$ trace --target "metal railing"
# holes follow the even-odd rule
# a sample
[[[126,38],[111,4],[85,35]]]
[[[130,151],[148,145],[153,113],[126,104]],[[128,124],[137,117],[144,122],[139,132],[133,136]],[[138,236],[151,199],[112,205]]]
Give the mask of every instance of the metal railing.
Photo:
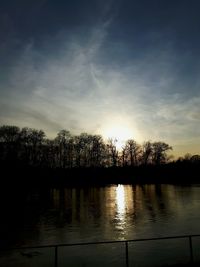
[[[145,241],[155,241],[159,240],[176,239],[188,239],[189,244],[190,256],[190,265],[193,265],[194,263],[193,249],[192,238],[196,237],[200,237],[200,234],[195,234],[197,235],[192,235],[172,236],[165,237],[149,238],[136,239],[124,240],[104,241],[96,242],[73,243],[63,244],[50,245],[32,246],[17,247],[9,248],[0,248],[0,251],[22,250],[27,249],[35,249],[50,248],[54,248],[54,267],[58,267],[58,249],[61,247],[83,246],[91,245],[110,244],[124,243],[125,247],[124,250],[126,267],[129,267],[129,243]]]

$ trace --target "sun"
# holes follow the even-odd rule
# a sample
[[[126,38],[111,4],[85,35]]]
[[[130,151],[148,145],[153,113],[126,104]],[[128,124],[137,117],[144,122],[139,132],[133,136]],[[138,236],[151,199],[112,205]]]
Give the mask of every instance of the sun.
[[[121,116],[114,116],[110,115],[105,118],[104,119],[101,125],[98,130],[98,132],[104,139],[106,141],[111,138],[117,140],[115,144],[117,149],[121,151],[125,144],[127,140],[132,139],[133,139],[138,142],[142,141],[141,140],[141,136],[139,131],[137,125],[136,121],[134,121],[127,116],[119,115]]]
[[[129,139],[133,139],[134,137],[132,129],[127,125],[119,124],[121,125],[112,124],[106,127],[102,130],[102,134],[105,139],[109,139],[110,138],[115,139],[117,140],[116,145],[117,149],[121,149],[124,145],[127,140]]]

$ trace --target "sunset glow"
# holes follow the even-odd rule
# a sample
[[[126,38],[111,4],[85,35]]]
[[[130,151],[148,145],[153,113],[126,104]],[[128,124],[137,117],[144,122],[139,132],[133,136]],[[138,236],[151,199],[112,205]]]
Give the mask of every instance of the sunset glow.
[[[124,128],[119,125],[114,125],[109,128],[105,129],[104,133],[102,134],[106,137],[104,138],[110,139],[108,138],[116,139],[117,141],[116,145],[118,149],[122,148],[125,143],[126,140],[133,138],[133,134],[131,130],[128,128]]]
[[[130,139],[134,139],[135,140],[140,141],[139,135],[136,129],[136,126],[131,123],[124,117],[124,119],[121,115],[121,117],[114,118],[110,118],[109,121],[105,121],[104,123],[104,127],[101,128],[100,133],[103,137],[106,140],[111,139],[116,140],[116,146],[119,150],[124,146],[126,141]]]
[[[200,148],[200,115],[200,102],[199,77],[198,73],[200,56],[199,50],[200,40],[198,29],[200,25],[199,13],[200,2],[195,0],[189,1],[150,1],[146,0],[134,1],[127,0],[62,1],[30,1],[31,5],[15,0],[11,1],[1,1],[1,16],[2,20],[0,59],[1,76],[0,89],[1,125],[15,125],[22,128],[27,127],[44,130],[48,138],[55,138],[58,132],[62,129],[68,130],[73,134],[77,135],[83,132],[90,134],[101,134],[105,141],[109,138],[117,138],[117,148],[122,148],[125,139],[133,139],[141,144],[147,140],[161,140],[171,145],[175,156],[182,156],[186,153],[199,154]],[[183,12],[176,12],[183,9]]]

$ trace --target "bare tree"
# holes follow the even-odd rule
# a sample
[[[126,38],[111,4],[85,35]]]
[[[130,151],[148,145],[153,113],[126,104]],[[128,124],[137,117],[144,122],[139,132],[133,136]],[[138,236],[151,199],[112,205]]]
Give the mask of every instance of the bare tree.
[[[149,163],[150,163],[152,156],[153,149],[152,147],[152,143],[149,141],[145,142],[144,142],[142,146],[141,161],[142,164],[147,165]]]
[[[61,168],[65,168],[73,165],[71,161],[74,159],[72,159],[73,147],[72,137],[70,132],[66,130],[62,130],[60,131],[59,131],[56,138],[55,139],[55,144],[57,147],[57,152],[58,152],[57,156],[59,165],[57,165]]]
[[[107,165],[110,166],[116,167],[118,165],[118,161],[119,157],[116,145],[117,141],[117,139],[113,139],[112,138],[108,139],[108,142],[106,146],[107,152],[108,161],[107,159]]]
[[[19,127],[15,126],[8,126],[4,125],[0,127],[0,146],[1,150],[0,155],[1,160],[5,161],[12,162],[12,164],[16,163],[18,159],[19,147],[19,137],[20,131]]]
[[[152,160],[154,164],[158,165],[162,163],[166,163],[167,157],[167,152],[170,150],[172,150],[172,147],[167,144],[163,142],[156,142],[152,143]]]
[[[136,141],[132,139],[128,139],[130,140],[127,140],[125,144],[124,151],[125,157],[129,165],[133,166],[137,166],[138,164],[140,152],[140,145],[136,143]]]

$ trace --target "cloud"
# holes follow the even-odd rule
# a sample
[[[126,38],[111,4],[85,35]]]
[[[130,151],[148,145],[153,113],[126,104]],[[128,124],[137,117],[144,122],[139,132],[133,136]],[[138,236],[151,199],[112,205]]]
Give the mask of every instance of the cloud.
[[[193,88],[189,91],[184,81],[180,81],[176,65],[178,60],[173,49],[173,44],[169,42],[166,46],[144,51],[136,49],[135,54],[130,52],[127,44],[120,40],[120,45],[113,51],[105,48],[109,46],[113,49],[115,39],[111,40],[110,33],[117,9],[115,10],[114,15],[110,15],[114,2],[110,1],[101,12],[102,16],[98,23],[88,28],[80,27],[74,31],[67,29],[62,29],[56,35],[45,36],[42,45],[38,46],[34,39],[20,46],[19,52],[13,59],[13,63],[7,76],[7,83],[1,86],[1,123],[13,124],[44,129],[48,136],[55,136],[56,132],[63,128],[70,130],[74,133],[86,132],[95,133],[100,133],[105,124],[119,123],[123,121],[132,128],[133,132],[137,132],[137,137],[139,142],[146,140],[163,140],[177,147],[191,145],[198,141],[200,113],[200,95],[193,95]],[[120,62],[120,56],[131,59]],[[134,57],[137,52],[140,56]],[[195,83],[199,85],[199,79]],[[160,39],[158,33],[156,38]],[[118,61],[113,59],[113,55]]]
[[[185,101],[183,96],[176,93],[172,94],[159,89],[170,87],[172,78],[167,75],[159,77],[156,83],[149,84],[152,69],[141,79],[140,73],[141,67],[131,69],[129,66],[120,70],[109,68],[106,66],[99,64],[97,56],[107,36],[107,26],[103,25],[97,29],[96,28],[91,31],[91,38],[84,45],[80,43],[80,40],[67,41],[59,45],[62,47],[62,56],[57,57],[48,55],[44,58],[35,48],[33,43],[28,44],[13,68],[11,79],[11,98],[7,100],[7,104],[12,103],[16,102],[15,106],[20,106],[20,111],[13,112],[12,116],[18,112],[22,121],[29,121],[33,127],[39,127],[39,125],[46,125],[47,132],[51,133],[62,128],[67,128],[75,132],[88,131],[93,133],[101,130],[106,118],[108,120],[114,118],[124,117],[129,121],[133,128],[138,130],[140,137],[140,141],[147,139],[158,139],[167,140],[179,143],[183,140],[187,139],[189,135],[195,137],[196,133],[194,129],[195,122],[198,118],[199,114],[198,106],[199,98],[192,98],[188,101]],[[8,109],[13,110],[12,104],[10,104]],[[153,70],[156,72],[156,62]],[[167,73],[170,68],[166,68]]]
[[[199,122],[200,116],[199,118],[200,110],[199,108],[200,104],[200,95],[193,97],[189,98],[191,99],[186,100],[180,95],[175,94],[175,95],[168,96],[168,99],[160,100],[157,104],[155,111],[155,116],[157,121],[160,126],[160,135],[169,140],[173,141],[173,143],[179,144],[195,142],[199,140],[200,125]]]
[[[110,23],[105,24],[92,29],[90,38],[87,42],[83,44],[78,39],[71,42],[63,41],[62,44],[58,43],[58,46],[62,47],[62,56],[60,59],[53,55],[48,54],[44,57],[39,50],[36,49],[33,41],[24,46],[24,50],[18,57],[12,68],[7,86],[6,92],[5,97],[1,99],[1,103],[5,108],[0,120],[5,121],[5,116],[8,121],[15,121],[19,123],[20,119],[24,122],[29,121],[29,125],[36,128],[42,125],[46,125],[50,134],[54,128],[66,127],[76,131],[81,130],[86,131],[88,126],[86,116],[93,117],[94,103],[96,95],[96,89],[94,80],[91,73],[92,63],[95,59],[96,54],[100,48],[106,34],[106,29]],[[83,117],[86,125],[84,130]]]

